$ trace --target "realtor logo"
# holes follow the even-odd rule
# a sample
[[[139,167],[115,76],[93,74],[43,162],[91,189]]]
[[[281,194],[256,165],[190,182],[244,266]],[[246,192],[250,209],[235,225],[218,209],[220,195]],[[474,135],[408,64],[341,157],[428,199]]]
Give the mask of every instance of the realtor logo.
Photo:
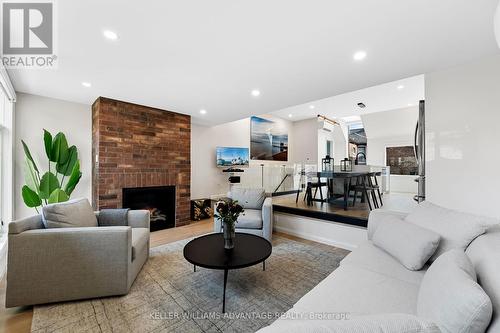
[[[57,58],[54,53],[54,3],[51,1],[29,3],[21,2],[3,2],[2,7],[2,61],[5,67],[10,68],[21,68],[31,67],[36,68],[47,67],[54,68],[54,63]]]

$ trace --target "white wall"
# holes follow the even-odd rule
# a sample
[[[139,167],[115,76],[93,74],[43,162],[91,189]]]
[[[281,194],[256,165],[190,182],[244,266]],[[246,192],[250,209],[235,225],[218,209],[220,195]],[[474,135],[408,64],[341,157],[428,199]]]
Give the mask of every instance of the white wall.
[[[418,106],[412,107],[368,114],[361,116],[367,137],[367,165],[386,166],[386,147],[409,146],[413,146],[415,126],[418,118]],[[394,192],[417,193],[417,185],[414,180],[417,176],[401,175],[391,175],[390,184],[390,191]]]
[[[82,177],[71,197],[85,197],[91,199],[91,173],[92,169],[91,160],[91,134],[92,130],[91,109],[90,105],[86,105],[22,93],[18,93],[16,106],[15,153],[15,219],[23,218],[34,214],[36,210],[25,207],[21,195],[21,189],[24,184],[24,154],[21,143],[21,139],[27,143],[40,170],[47,171],[47,160],[43,144],[43,128],[47,129],[54,135],[60,131],[66,134],[69,144],[77,145],[81,165]]]
[[[345,159],[348,155],[348,129],[347,125],[343,122],[339,120],[337,120],[340,124],[339,126],[335,126],[333,131],[334,149],[334,161],[335,165],[340,165],[340,161]]]
[[[208,198],[214,195],[222,195],[227,193],[229,189],[228,179],[229,173],[223,173],[221,168],[216,168],[216,157],[215,152],[217,146],[236,147],[250,147],[250,117],[240,120],[216,126],[209,127],[192,124],[191,131],[191,198]],[[293,153],[289,148],[288,155],[288,162],[274,161],[262,161],[250,160],[250,168],[244,168],[245,172],[236,174],[241,177],[241,185],[248,186],[259,186],[261,183],[261,171],[260,164],[277,167],[279,172],[281,165],[290,163],[294,160]],[[278,118],[273,117],[273,121],[280,121],[288,129],[289,133],[288,143],[289,147],[294,147],[295,140],[291,122]],[[265,114],[259,117],[267,117]]]
[[[3,92],[0,95],[1,110],[0,111],[0,126],[2,127],[0,132],[1,138],[0,154],[2,158],[0,168],[0,216],[4,224],[3,231],[7,231],[7,224],[14,218],[14,203],[12,195],[14,187],[14,151],[15,129],[15,115],[14,111],[15,105]]]
[[[292,153],[292,158],[288,161],[295,163],[307,163],[316,164],[318,160],[318,121],[316,117],[315,118],[294,122],[292,126],[292,134],[294,138],[293,145],[289,147]]]
[[[498,175],[500,168],[500,116],[499,107],[500,85],[500,54],[473,63],[438,72],[427,74],[425,78],[426,98],[426,137],[427,199],[441,205],[461,210],[499,218],[500,212],[498,205],[500,182]]]

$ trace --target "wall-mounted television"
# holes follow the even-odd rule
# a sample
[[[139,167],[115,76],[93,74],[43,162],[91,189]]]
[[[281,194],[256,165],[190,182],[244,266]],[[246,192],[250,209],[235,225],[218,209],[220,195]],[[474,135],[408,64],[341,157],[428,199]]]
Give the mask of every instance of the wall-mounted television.
[[[249,167],[249,148],[231,147],[216,147],[216,159],[217,167],[226,167],[230,168],[235,167]]]

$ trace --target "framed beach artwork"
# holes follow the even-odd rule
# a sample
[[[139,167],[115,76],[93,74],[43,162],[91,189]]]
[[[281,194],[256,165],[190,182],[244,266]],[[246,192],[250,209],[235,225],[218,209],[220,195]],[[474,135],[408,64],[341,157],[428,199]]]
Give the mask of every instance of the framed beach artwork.
[[[288,161],[288,131],[284,123],[278,119],[267,117],[261,117],[251,116],[251,132],[250,153],[252,161],[253,160]]]

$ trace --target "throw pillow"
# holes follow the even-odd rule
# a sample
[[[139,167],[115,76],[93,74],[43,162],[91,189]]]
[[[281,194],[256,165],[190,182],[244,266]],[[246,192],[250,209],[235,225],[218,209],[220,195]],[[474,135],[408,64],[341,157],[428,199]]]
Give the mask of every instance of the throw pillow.
[[[490,322],[492,315],[492,303],[488,296],[477,282],[474,268],[470,260],[462,250],[452,250],[442,255],[430,266],[423,279],[420,288],[417,303],[417,315],[432,321],[436,323],[443,333],[455,333],[459,332],[476,333],[484,333]]]
[[[97,219],[91,205],[87,199],[82,198],[80,199],[76,199],[60,203],[51,204],[43,207],[42,212],[44,224],[46,228],[81,227],[98,227]]]
[[[397,259],[402,264],[407,268],[411,270],[420,270],[434,253],[439,245],[440,239],[439,234],[427,229],[421,227],[394,216],[388,216],[379,225],[374,234],[372,240],[374,244],[387,252]]]
[[[489,223],[487,218],[444,208],[431,203],[425,200],[411,213],[404,220],[435,232],[441,236],[441,240],[437,250],[430,259],[432,261],[436,260],[440,255],[452,249],[461,249],[463,252],[473,240],[480,235],[485,233]]]

